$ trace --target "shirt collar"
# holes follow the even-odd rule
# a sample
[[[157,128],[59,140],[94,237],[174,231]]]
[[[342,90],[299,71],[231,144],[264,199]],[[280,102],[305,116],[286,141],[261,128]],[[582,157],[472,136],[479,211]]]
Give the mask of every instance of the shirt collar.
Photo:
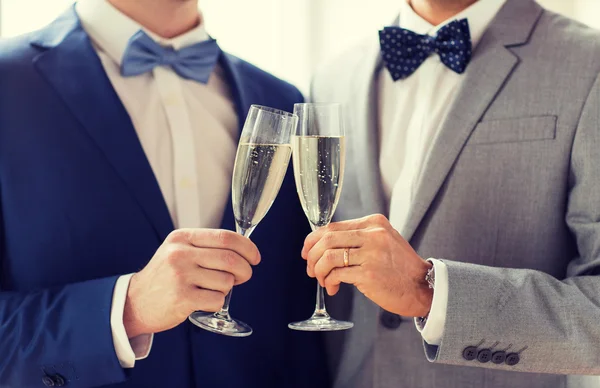
[[[453,21],[463,19],[468,19],[472,43],[474,48],[478,44],[489,25],[507,0],[479,0],[458,14],[438,25],[434,26],[418,15],[411,7],[408,0],[403,0],[401,4],[400,19],[399,23],[401,27],[422,35],[435,35],[443,27]]]
[[[211,39],[202,24],[191,30],[181,35],[171,39],[162,38],[144,28],[138,23],[121,12],[106,0],[79,0],[76,4],[76,11],[83,27],[95,44],[120,66],[122,59],[131,37],[141,29],[145,32],[160,45],[173,47],[175,50]]]

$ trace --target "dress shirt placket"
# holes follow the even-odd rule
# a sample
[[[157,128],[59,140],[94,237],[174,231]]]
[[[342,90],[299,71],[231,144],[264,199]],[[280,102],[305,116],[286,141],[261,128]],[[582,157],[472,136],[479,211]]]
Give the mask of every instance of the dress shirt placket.
[[[169,124],[173,147],[173,164],[174,168],[173,181],[175,197],[177,219],[173,221],[177,228],[186,228],[199,227],[200,205],[197,164],[195,146],[194,135],[186,102],[183,94],[182,81],[172,70],[162,67],[156,67],[153,72]]]

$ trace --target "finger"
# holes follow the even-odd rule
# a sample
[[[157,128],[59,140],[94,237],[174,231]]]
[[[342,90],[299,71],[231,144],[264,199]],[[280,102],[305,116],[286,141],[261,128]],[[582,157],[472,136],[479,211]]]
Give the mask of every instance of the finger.
[[[378,214],[357,219],[331,223],[325,227],[320,228],[308,235],[306,239],[302,252],[302,257],[306,259],[306,255],[319,240],[328,232],[338,232],[365,229],[369,227],[376,226],[386,227],[390,226],[389,222],[385,216]]]
[[[235,252],[252,265],[258,265],[261,259],[259,250],[252,241],[234,232],[226,230],[208,229],[181,229],[172,233],[169,238],[173,242],[183,242],[198,248],[204,248],[227,249]]]
[[[314,269],[312,277],[316,277],[320,284],[324,286],[325,279],[330,273],[330,272],[336,268],[346,268],[344,260],[346,249],[334,249],[325,251],[322,257],[317,262]],[[348,266],[359,265],[365,261],[361,254],[362,250],[360,249],[348,249]]]
[[[308,258],[308,254],[313,247],[328,234],[335,232],[347,231],[352,230],[360,230],[358,220],[353,220],[351,221],[346,221],[338,223],[332,223],[327,226],[318,229],[309,234],[305,239],[304,245],[301,254],[301,255],[306,261]],[[344,228],[339,227],[340,223],[344,225]],[[349,227],[352,225],[354,227]]]
[[[366,235],[364,230],[352,230],[348,231],[328,232],[322,236],[322,238],[310,249],[306,255],[307,264],[309,271],[313,271],[316,264],[323,256],[326,251],[328,250],[344,248],[359,248],[363,246],[365,241]]]
[[[253,271],[249,263],[240,255],[232,251],[224,249],[190,248],[191,254],[193,261],[198,267],[228,273],[234,276],[235,280],[235,285],[243,284],[251,278]]]
[[[342,283],[351,284],[355,285],[361,281],[362,277],[362,271],[361,267],[357,266],[353,266],[351,267],[337,268],[331,271],[327,277],[325,278],[324,285],[327,290],[328,294],[332,296],[338,293],[341,282]]]
[[[209,290],[203,289],[195,288],[190,291],[190,295],[189,299],[191,304],[191,310],[195,311],[218,312],[223,307],[225,299],[226,294],[216,291]]]
[[[198,288],[220,292],[226,294],[230,292],[235,283],[235,277],[230,273],[198,267],[194,270],[190,271],[190,283]]]
[[[331,296],[335,296],[339,292],[340,286],[339,284],[334,286],[325,287],[326,290],[328,295]]]

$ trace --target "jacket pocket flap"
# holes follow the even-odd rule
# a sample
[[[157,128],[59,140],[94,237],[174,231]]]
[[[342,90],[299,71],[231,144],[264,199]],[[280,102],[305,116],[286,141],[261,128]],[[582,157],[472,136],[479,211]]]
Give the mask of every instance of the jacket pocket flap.
[[[554,139],[556,134],[557,116],[541,116],[527,118],[509,119],[486,121],[479,123],[473,132],[468,143],[473,144],[508,143],[519,142]]]

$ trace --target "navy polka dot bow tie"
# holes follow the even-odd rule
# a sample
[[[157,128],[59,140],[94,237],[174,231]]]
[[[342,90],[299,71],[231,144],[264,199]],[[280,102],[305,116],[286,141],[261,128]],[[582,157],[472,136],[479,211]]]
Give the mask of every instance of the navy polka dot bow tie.
[[[407,78],[416,71],[421,64],[433,53],[437,53],[444,64],[454,72],[461,74],[465,71],[472,55],[472,45],[469,26],[467,19],[462,19],[448,24],[440,29],[435,37],[417,34],[411,31],[398,27],[387,27],[379,32],[383,60],[394,81]]]

